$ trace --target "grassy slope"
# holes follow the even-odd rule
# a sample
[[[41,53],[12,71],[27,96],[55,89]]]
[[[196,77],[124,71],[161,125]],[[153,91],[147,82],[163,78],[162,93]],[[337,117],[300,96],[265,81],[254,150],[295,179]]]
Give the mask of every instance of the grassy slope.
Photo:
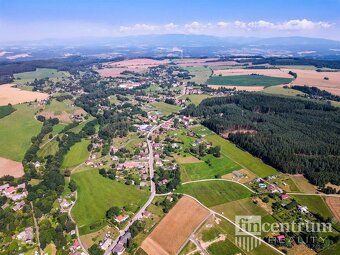
[[[184,99],[189,98],[193,104],[198,105],[202,102],[201,101],[207,98],[213,97],[209,95],[185,95],[183,96],[179,99]]]
[[[317,196],[297,195],[291,195],[298,203],[304,206],[307,206],[310,211],[316,213],[318,213],[324,217],[333,217],[333,215],[326,204],[322,197]]]
[[[209,207],[215,206],[220,204],[245,198],[250,196],[251,192],[244,187],[239,184],[230,182],[220,181],[209,181],[205,182],[191,183],[183,185],[178,188],[177,192],[187,194],[197,198],[200,202]]]
[[[168,114],[177,112],[182,108],[176,105],[173,105],[162,102],[156,102],[151,104],[153,105],[153,106],[157,108],[157,110],[161,111],[163,114],[168,115]]]
[[[289,88],[284,88],[281,86],[273,86],[265,88],[262,92],[270,94],[278,95],[291,96],[303,95],[305,93],[300,92],[300,91]]]
[[[126,206],[132,211],[137,211],[140,206],[147,200],[148,194],[147,192],[138,190],[135,187],[122,184],[103,177],[99,174],[97,169],[81,172],[72,175],[72,178],[76,181],[78,189],[78,200],[72,211],[73,214],[77,223],[80,227],[84,225],[92,224],[105,218],[106,211],[113,206],[123,207]]]
[[[31,138],[39,133],[42,123],[38,121],[34,118],[34,114],[38,110],[32,106],[28,106],[26,103],[21,105],[16,105],[15,107],[17,110],[8,116],[5,117],[0,120],[0,156],[17,161],[21,161],[24,157],[26,150],[30,147],[31,143]]]
[[[262,86],[266,87],[289,83],[293,80],[291,78],[287,78],[275,77],[260,75],[239,75],[235,76],[214,76],[210,78],[207,82],[208,84],[213,85],[219,85],[240,86]]]
[[[21,84],[34,81],[34,79],[39,79],[48,78],[58,81],[56,80],[61,79],[68,76],[69,74],[66,72],[60,72],[55,69],[42,68],[38,68],[34,71],[30,72],[26,72],[15,74],[14,73],[15,83],[19,83]]]
[[[221,153],[225,156],[236,162],[236,163],[249,170],[257,175],[261,177],[265,177],[269,175],[274,175],[278,173],[274,168],[264,163],[259,159],[253,156],[249,153],[240,149],[235,145],[227,140],[215,134],[204,137],[207,141],[214,143],[212,144],[221,146]]]
[[[188,71],[192,75],[194,75],[195,76],[191,78],[190,81],[195,82],[199,84],[204,84],[209,78],[212,72],[210,68],[206,67],[201,67],[197,66],[199,67],[185,67],[184,69]]]
[[[89,154],[87,148],[90,143],[90,140],[83,139],[82,141],[72,146],[66,155],[63,162],[62,167],[64,168],[73,167],[78,165],[82,163],[88,158]]]
[[[195,163],[181,164],[182,181],[188,181],[215,178],[216,174],[222,176],[235,170],[240,169],[240,166],[235,163],[228,158],[224,157],[217,158],[211,155],[206,156],[201,159],[205,161],[210,159],[211,167],[205,162]]]

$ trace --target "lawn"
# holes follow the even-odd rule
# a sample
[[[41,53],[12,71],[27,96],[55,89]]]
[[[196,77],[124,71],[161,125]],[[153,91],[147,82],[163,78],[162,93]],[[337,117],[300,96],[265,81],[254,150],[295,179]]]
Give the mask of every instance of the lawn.
[[[191,82],[195,82],[199,84],[205,84],[209,78],[212,73],[211,69],[207,67],[202,67],[196,66],[198,67],[186,67],[182,69],[188,70],[190,74],[194,76],[190,80]]]
[[[183,184],[178,188],[177,192],[187,194],[193,196],[206,206],[210,207],[214,206],[228,202],[250,197],[251,193],[250,191],[241,185],[236,183],[224,181],[205,181],[207,182],[202,182]]]
[[[192,103],[196,105],[199,105],[204,99],[212,97],[213,96],[207,95],[185,95],[180,98],[181,99],[185,99],[189,98],[191,102]]]
[[[88,149],[87,148],[90,143],[90,140],[84,139],[80,142],[79,142],[72,146],[65,156],[63,161],[62,166],[63,168],[67,168],[76,166],[82,163],[87,159],[88,159],[89,153]]]
[[[162,102],[156,102],[151,104],[152,105],[160,111],[165,115],[178,112],[180,109],[181,111],[181,107],[177,105],[173,105]]]
[[[286,84],[290,83],[293,79],[290,78],[274,77],[262,75],[237,75],[235,76],[216,76],[210,77],[208,81],[206,82],[210,85],[217,85],[238,86],[261,86],[268,87],[282,84]]]
[[[265,88],[262,92],[270,94],[276,95],[293,96],[301,95],[305,94],[301,92],[300,91],[289,88],[284,88],[281,86],[273,86]]]
[[[334,217],[323,198],[319,196],[311,195],[291,195],[291,197],[295,199],[300,205],[307,206],[309,211],[314,212],[312,213],[317,213],[326,218],[329,217]]]
[[[80,109],[79,107],[72,106],[73,102],[70,100],[65,100],[61,102],[60,102],[56,100],[52,100],[45,108],[44,111],[51,112],[52,112],[57,115],[59,115],[63,112],[72,113],[74,113],[75,110]]]
[[[38,109],[34,106],[30,106],[27,104],[21,104],[13,107],[17,110],[16,111],[5,117],[0,120],[0,156],[13,160],[19,161],[23,160],[25,154],[27,150],[31,144],[31,138],[39,133],[43,124],[34,118],[35,113]]]
[[[212,155],[207,155],[202,158],[204,162],[184,164],[180,164],[181,173],[181,177],[183,182],[195,180],[208,179],[214,178],[217,176],[222,176],[226,174],[231,173],[232,171],[240,169],[240,166],[228,158],[222,156],[219,158],[217,158]],[[210,161],[210,165],[206,162]]]
[[[212,143],[215,147],[217,145],[221,146],[221,154],[229,158],[244,168],[248,169],[255,174],[261,177],[266,177],[266,176],[278,174],[277,170],[270,166],[266,164],[260,159],[253,156],[249,153],[245,151],[240,149],[235,145],[229,141],[223,138],[216,134],[205,136],[205,139]]]
[[[33,82],[35,78],[36,79],[40,79],[47,78],[52,79],[56,81],[61,80],[69,76],[69,72],[60,71],[62,72],[55,70],[57,69],[42,68],[38,68],[34,71],[30,72],[26,72],[15,74],[14,73],[15,83],[23,84],[29,82]]]
[[[208,250],[209,254],[214,255],[218,255],[225,254],[223,255],[231,254],[229,255],[236,254],[242,254],[242,251],[233,243],[227,239],[226,240],[217,242],[209,246],[207,250]]]
[[[76,181],[78,190],[78,199],[72,211],[72,213],[79,227],[82,227],[93,224],[105,218],[106,211],[113,206],[126,207],[128,211],[136,212],[148,199],[148,192],[139,190],[135,187],[125,185],[101,176],[96,168],[91,170],[72,174],[72,179]]]

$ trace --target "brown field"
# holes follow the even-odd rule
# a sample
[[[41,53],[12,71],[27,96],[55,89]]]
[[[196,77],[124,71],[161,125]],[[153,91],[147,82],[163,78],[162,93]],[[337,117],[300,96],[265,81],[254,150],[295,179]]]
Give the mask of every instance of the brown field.
[[[340,72],[317,72],[314,70],[289,69],[288,69],[282,69],[282,71],[287,72],[290,70],[297,73],[297,79],[290,84],[295,85],[301,85],[314,86],[319,88],[320,89],[325,90],[331,93],[336,95],[340,95]],[[329,79],[330,80],[325,80],[324,77],[328,77]]]
[[[37,92],[28,91],[13,87],[12,88],[13,84],[3,84],[5,85],[0,85],[0,106],[2,105],[6,105],[10,104],[14,105],[16,104],[28,102],[35,101],[35,100],[40,101],[48,98],[49,96],[48,94]]]
[[[64,111],[59,113],[55,113],[47,111],[43,111],[38,113],[37,115],[41,115],[45,117],[46,119],[51,118],[58,118],[60,122],[67,123],[71,123],[72,121],[71,116],[74,115],[86,115],[86,112],[82,109],[76,109],[72,114]]]
[[[180,155],[175,154],[174,157],[176,161],[180,164],[192,163],[196,163],[203,162],[197,158],[193,156],[188,156],[184,157]]]
[[[340,220],[340,197],[326,197],[326,202],[329,207],[334,215],[339,222]]]
[[[136,72],[141,70],[133,70],[133,69],[117,67],[118,68],[107,68],[95,70],[102,76],[105,77],[116,77],[120,76],[123,71],[134,71]]]
[[[237,62],[235,61],[215,61],[218,60],[217,58],[209,58],[205,59],[184,59],[173,61],[177,63],[177,65],[184,67],[187,66],[197,67],[202,66],[230,66],[241,65]],[[210,61],[214,61],[216,62],[208,62]]]
[[[306,246],[302,244],[298,244],[300,245],[295,245],[290,249],[288,251],[288,255],[313,255],[317,254],[316,252],[311,249],[310,249]]]
[[[263,90],[265,88],[262,86],[233,86],[217,85],[208,85],[208,87],[215,89],[217,89],[221,87],[223,88],[230,89],[235,89],[237,91],[252,91],[250,92],[254,91],[254,92]]]
[[[225,70],[214,70],[214,75],[230,76],[243,75],[248,75],[253,74],[264,75],[273,77],[288,78],[292,78],[292,76],[288,74],[289,70],[273,69],[227,69]]]
[[[194,200],[188,197],[182,197],[152,232],[143,242],[141,246],[146,253],[150,255],[168,255],[177,254],[189,237],[211,213]]]
[[[146,66],[148,67],[160,65],[169,63],[169,61],[167,60],[158,60],[143,58],[139,58],[141,59],[132,59],[115,62],[110,63],[109,66],[116,67],[121,67]]]
[[[24,172],[22,163],[20,162],[15,161],[7,159],[0,157],[0,177],[2,177],[6,175],[10,175],[16,178],[21,177],[24,175]]]

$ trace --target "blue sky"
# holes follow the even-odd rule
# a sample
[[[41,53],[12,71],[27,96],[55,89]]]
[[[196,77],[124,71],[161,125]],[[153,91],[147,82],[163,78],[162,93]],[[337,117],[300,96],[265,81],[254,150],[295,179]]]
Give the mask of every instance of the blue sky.
[[[262,37],[298,35],[338,39],[340,40],[340,0],[235,0],[231,1],[203,0],[134,0],[90,0],[43,0],[0,0],[0,40],[9,40],[83,37],[119,36],[139,34],[181,33],[192,34],[208,34],[220,36],[258,36]]]

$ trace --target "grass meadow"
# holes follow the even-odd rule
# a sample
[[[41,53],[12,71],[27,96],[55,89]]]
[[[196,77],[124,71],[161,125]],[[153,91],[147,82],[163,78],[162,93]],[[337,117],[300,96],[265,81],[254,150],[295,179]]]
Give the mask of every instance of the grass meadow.
[[[148,192],[140,190],[133,186],[128,186],[101,176],[98,171],[98,169],[92,169],[90,170],[72,174],[72,179],[77,182],[78,199],[72,211],[72,213],[83,235],[84,234],[91,232],[91,225],[96,225],[96,223],[101,222],[105,217],[106,211],[113,206],[124,207],[129,211],[135,212],[148,200]]]
[[[200,182],[184,184],[180,186],[177,190],[177,192],[187,194],[192,196],[199,200],[203,204],[208,207],[210,207],[241,199],[248,197],[250,197],[251,193],[250,191],[241,185],[236,183],[224,181],[207,181],[203,182]]]
[[[3,146],[0,146],[0,156],[6,158],[13,160],[19,161],[23,160],[25,154],[27,150],[31,144],[31,138],[39,133],[43,124],[35,119],[35,113],[38,109],[34,106],[30,106],[27,104],[21,104],[13,107],[17,110],[16,111],[5,117],[0,120],[0,144]]]
[[[30,72],[26,72],[14,74],[15,82],[14,80],[15,83],[24,84],[28,82],[33,82],[35,78],[36,79],[42,79],[47,78],[52,79],[56,81],[61,80],[68,77],[69,76],[68,72],[61,71],[55,70],[57,69],[42,68],[38,68],[34,71]]]
[[[202,67],[199,66],[195,67],[185,67],[184,69],[188,71],[189,71],[190,74],[194,76],[190,79],[191,82],[195,82],[199,84],[205,84],[209,78],[212,73],[211,69],[207,67]]]
[[[82,163],[88,158],[89,154],[89,152],[87,148],[90,143],[90,140],[84,139],[82,141],[77,143],[71,147],[67,154],[65,156],[62,165],[63,168],[67,168],[74,167]]]
[[[207,82],[210,85],[218,85],[239,86],[261,86],[268,87],[282,84],[286,84],[290,83],[293,79],[290,78],[274,77],[262,75],[238,75],[234,76],[214,76],[209,78]]]
[[[180,106],[168,104],[163,102],[157,102],[150,104],[152,105],[158,110],[162,112],[164,115],[168,115],[169,114],[178,112],[181,108]]]

